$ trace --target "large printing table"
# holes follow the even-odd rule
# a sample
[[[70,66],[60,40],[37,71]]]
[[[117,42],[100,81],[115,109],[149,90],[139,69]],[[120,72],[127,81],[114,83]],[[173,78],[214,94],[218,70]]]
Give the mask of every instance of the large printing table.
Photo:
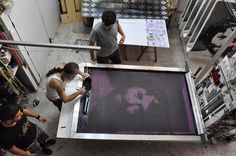
[[[87,139],[104,140],[146,140],[169,141],[192,142],[200,142],[203,131],[202,120],[200,116],[199,108],[196,99],[190,74],[185,72],[178,68],[169,68],[125,65],[80,64],[80,68],[90,72],[92,81],[91,86],[91,90],[84,95],[83,98],[78,98],[70,103],[63,104],[58,127],[57,136],[59,138]],[[68,94],[75,92],[76,88],[81,87],[83,82],[80,77],[67,84],[65,89]]]
[[[138,62],[142,56],[147,50],[148,47],[153,47],[154,49],[154,60],[156,63],[157,59],[156,48],[158,47],[165,48],[169,48],[169,42],[168,37],[165,20],[145,19],[119,19],[119,22],[126,36],[125,42],[122,44],[127,45],[142,46],[141,52],[137,59]],[[94,20],[93,27],[99,22],[101,22],[101,19],[95,18]],[[121,37],[119,33],[118,36],[118,41],[119,41]],[[125,56],[127,60],[126,52]]]

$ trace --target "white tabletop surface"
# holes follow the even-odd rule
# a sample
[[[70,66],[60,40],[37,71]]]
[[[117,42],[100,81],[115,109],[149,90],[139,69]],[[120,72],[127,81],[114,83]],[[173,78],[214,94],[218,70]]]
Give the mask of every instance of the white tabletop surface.
[[[119,22],[126,36],[126,39],[124,43],[126,45],[149,46],[156,47],[169,48],[169,42],[168,37],[165,20],[137,19],[119,19]],[[100,19],[94,18],[93,28],[98,22],[102,20]],[[118,42],[121,37],[119,33],[118,38]]]

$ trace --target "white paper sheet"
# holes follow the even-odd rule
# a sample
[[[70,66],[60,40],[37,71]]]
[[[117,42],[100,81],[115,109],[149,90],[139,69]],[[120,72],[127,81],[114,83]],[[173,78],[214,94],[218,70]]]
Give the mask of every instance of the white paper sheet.
[[[167,31],[166,26],[165,20],[147,20],[146,24],[147,36],[147,42],[148,46],[161,47],[165,48],[169,48],[169,43]]]
[[[120,19],[119,21],[122,28],[126,36],[126,40],[125,40],[124,44],[129,45],[134,45],[147,46],[147,38],[146,33],[147,35],[146,28],[146,20],[144,19]],[[119,41],[121,37],[119,33],[118,37],[118,41]]]

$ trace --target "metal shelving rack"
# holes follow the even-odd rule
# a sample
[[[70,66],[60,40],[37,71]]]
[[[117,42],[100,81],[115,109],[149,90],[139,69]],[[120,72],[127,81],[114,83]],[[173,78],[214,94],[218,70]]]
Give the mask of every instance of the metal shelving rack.
[[[236,138],[236,66],[236,58],[235,49],[233,46],[236,40],[236,26],[235,28],[236,19],[235,10],[236,4],[236,0],[211,0],[207,1],[203,0],[190,0],[185,10],[179,23],[180,35],[184,45],[185,51],[190,52],[202,51],[211,53],[211,60],[197,76],[195,80],[196,88],[196,95],[200,104],[201,112],[205,127],[205,132],[209,140],[223,140],[229,141]],[[216,46],[214,42],[216,42],[215,37],[220,32],[223,39],[219,40],[219,46]],[[230,78],[228,73],[234,73]],[[214,53],[211,46],[215,46]],[[220,80],[218,85],[215,80]],[[214,73],[216,69],[218,73]]]

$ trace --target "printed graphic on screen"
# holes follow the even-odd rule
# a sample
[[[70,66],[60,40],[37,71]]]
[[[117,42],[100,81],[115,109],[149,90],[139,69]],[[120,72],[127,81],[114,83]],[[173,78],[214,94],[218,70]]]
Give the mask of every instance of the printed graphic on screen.
[[[82,15],[85,17],[100,17],[103,11],[106,10],[114,10],[117,14],[118,18],[140,19],[168,19],[167,2],[166,0],[83,0],[82,3]]]
[[[98,133],[121,134],[195,134],[196,132],[195,124],[193,118],[192,110],[185,78],[184,73],[156,72],[137,71],[129,70],[117,70],[97,68],[90,68],[92,80],[92,87],[88,106],[86,106],[82,102],[78,123],[78,133]],[[86,107],[87,113],[83,112]]]

